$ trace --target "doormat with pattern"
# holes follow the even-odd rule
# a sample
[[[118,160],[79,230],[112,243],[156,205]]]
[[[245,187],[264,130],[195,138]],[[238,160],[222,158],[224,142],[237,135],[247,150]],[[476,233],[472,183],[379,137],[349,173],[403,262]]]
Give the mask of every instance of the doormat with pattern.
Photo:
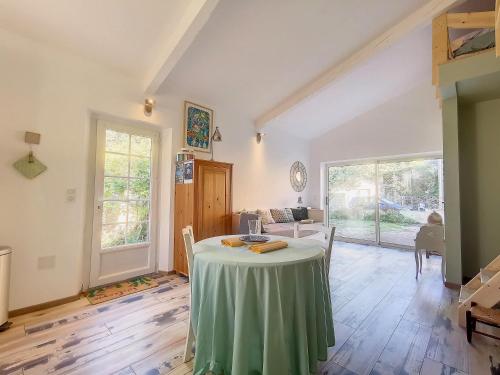
[[[137,277],[132,279],[106,286],[94,288],[88,291],[86,297],[92,305],[97,304],[118,298],[131,294],[159,286],[158,282],[148,277]]]

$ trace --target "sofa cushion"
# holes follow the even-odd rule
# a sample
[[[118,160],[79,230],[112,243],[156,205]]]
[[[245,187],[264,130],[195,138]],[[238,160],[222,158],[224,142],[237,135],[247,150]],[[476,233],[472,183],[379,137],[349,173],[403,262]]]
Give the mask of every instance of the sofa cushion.
[[[284,208],[286,209],[271,209],[271,214],[273,218],[276,223],[285,223],[294,222],[293,214],[292,213],[290,209]]]
[[[301,207],[303,208],[291,208],[294,220],[297,221],[307,220],[308,218],[308,211],[306,207]]]
[[[261,219],[263,225],[274,224],[275,222],[273,218],[269,209],[259,209],[258,208],[257,213]]]

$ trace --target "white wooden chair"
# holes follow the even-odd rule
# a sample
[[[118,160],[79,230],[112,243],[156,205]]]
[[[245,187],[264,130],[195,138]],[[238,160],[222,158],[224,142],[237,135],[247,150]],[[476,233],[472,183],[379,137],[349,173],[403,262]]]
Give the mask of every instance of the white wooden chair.
[[[422,226],[417,234],[415,241],[415,251],[416,273],[416,279],[418,279],[419,272],[422,275],[422,251],[433,252],[438,253],[442,258],[441,271],[443,280],[444,280],[445,266],[445,251],[444,230],[444,226],[439,224],[427,224]]]
[[[320,230],[321,240],[317,239],[316,235],[311,236],[311,238],[304,237],[301,239],[306,239],[318,243],[325,251],[325,260],[327,275],[329,275],[329,272],[332,252],[336,227],[335,226],[329,227],[322,225],[320,229],[315,225],[314,229]],[[299,227],[293,231],[299,231]]]
[[[194,255],[193,254],[193,246],[195,242],[194,239],[193,230],[192,226],[188,226],[182,229],[182,235],[183,237],[188,265],[188,271],[190,284],[192,280],[192,271]],[[188,319],[188,329],[185,348],[184,353],[184,362],[189,362],[192,358],[192,349],[195,338],[194,333],[191,322],[191,307],[190,309]],[[190,306],[191,304],[191,283],[190,285]]]

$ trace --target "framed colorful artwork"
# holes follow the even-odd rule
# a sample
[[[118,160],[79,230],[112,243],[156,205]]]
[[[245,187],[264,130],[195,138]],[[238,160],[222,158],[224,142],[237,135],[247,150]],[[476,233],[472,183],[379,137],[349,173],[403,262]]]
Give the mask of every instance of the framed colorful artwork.
[[[212,133],[213,123],[213,110],[187,101],[185,103],[184,126],[184,146],[197,151],[206,152],[210,152],[212,147],[210,138]]]

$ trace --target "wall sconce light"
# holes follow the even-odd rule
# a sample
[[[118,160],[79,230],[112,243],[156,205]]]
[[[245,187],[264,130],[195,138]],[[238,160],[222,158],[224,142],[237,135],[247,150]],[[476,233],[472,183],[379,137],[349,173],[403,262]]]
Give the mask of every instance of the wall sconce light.
[[[256,137],[257,144],[260,144],[262,140],[262,139],[265,135],[265,133],[257,132]]]
[[[146,98],[145,101],[144,108],[144,112],[145,116],[150,117],[152,113],[153,109],[155,105],[155,100],[150,98]]]
[[[222,136],[221,134],[218,126],[216,126],[216,128],[211,138],[212,142],[211,149],[211,160],[214,160],[213,155],[214,146],[213,142],[221,142],[222,140]]]

